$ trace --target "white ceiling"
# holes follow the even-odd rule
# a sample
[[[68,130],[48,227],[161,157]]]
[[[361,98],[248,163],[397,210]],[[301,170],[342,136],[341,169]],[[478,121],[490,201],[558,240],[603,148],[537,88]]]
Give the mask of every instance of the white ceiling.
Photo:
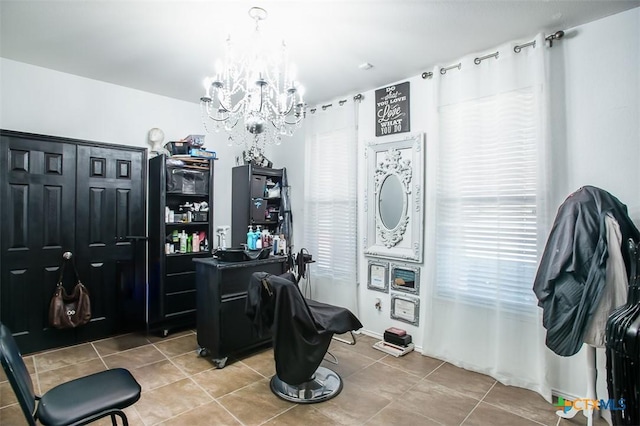
[[[306,101],[312,105],[347,95],[377,88],[392,82],[414,76],[437,65],[444,65],[469,53],[482,51],[511,40],[527,41],[540,30],[548,33],[569,28],[632,8],[640,6],[640,0],[624,1],[613,0],[459,1],[402,0],[352,1],[309,0],[301,1],[246,0],[224,1],[188,1],[0,0],[0,57],[197,103],[203,93],[202,79],[212,74],[215,58],[221,56],[225,38],[230,33],[235,40],[250,35],[254,25],[246,13],[251,6],[262,6],[270,15],[261,26],[264,36],[287,41],[290,59],[298,67],[298,79],[306,88]],[[362,62],[370,62],[375,67],[367,72],[357,69]]]

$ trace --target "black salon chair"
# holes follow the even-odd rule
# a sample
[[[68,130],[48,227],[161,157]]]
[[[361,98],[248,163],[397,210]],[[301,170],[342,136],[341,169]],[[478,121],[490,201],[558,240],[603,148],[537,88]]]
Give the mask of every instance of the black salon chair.
[[[276,365],[276,375],[271,378],[270,386],[273,393],[285,400],[298,403],[313,403],[325,401],[338,395],[342,389],[342,380],[336,372],[320,365],[328,349],[334,334],[340,334],[360,329],[363,325],[348,309],[305,299],[300,291],[293,274],[277,276],[262,272],[257,272],[252,275],[249,285],[246,309],[246,313],[261,334],[269,330],[273,333],[274,358]]]
[[[30,375],[25,365],[20,352],[10,331],[6,326],[0,323],[0,361],[29,425],[36,425],[36,420],[43,425],[83,425],[110,415],[113,426],[117,425],[116,416],[120,417],[124,426],[128,425],[127,417],[122,410],[140,399],[141,387],[128,370],[120,368],[107,370],[64,383],[53,388],[40,397],[35,394]]]

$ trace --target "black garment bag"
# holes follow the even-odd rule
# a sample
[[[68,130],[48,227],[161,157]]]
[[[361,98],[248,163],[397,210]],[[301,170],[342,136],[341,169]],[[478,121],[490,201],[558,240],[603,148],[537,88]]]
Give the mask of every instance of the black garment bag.
[[[629,238],[628,247],[631,263],[630,268],[628,298],[626,304],[613,311],[608,318],[606,330],[607,381],[613,425],[640,425],[640,282],[640,243],[637,245]]]

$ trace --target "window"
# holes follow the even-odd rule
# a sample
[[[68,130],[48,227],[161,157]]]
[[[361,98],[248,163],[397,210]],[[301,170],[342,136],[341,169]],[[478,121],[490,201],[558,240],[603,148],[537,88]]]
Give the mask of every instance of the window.
[[[537,210],[537,137],[535,99],[532,87],[440,107],[440,138],[437,186],[437,251],[437,295],[441,297],[455,297],[471,304],[497,306],[507,310],[532,311],[537,304],[532,288],[538,259],[537,245],[538,225]]]
[[[324,123],[324,131],[313,134],[307,140],[307,148],[305,182],[305,244],[316,262],[313,267],[315,277],[327,276],[337,280],[355,282],[356,270],[356,239],[357,235],[356,218],[356,163],[357,143],[352,105],[335,110],[325,112],[323,116],[313,118],[323,123],[316,122],[314,129],[319,129]],[[348,119],[332,119],[330,114],[350,114]]]

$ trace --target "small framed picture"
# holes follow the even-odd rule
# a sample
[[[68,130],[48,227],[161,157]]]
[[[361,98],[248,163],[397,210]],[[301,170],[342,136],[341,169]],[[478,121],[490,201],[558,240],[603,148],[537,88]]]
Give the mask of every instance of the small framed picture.
[[[420,274],[420,267],[401,264],[391,263],[390,272],[391,289],[408,293],[419,294]]]
[[[419,299],[410,296],[391,294],[391,305],[390,318],[408,323],[418,327],[419,323]]]
[[[370,289],[382,292],[387,293],[389,288],[389,281],[388,277],[389,269],[389,264],[385,262],[375,261],[368,261],[368,277],[367,288]]]

